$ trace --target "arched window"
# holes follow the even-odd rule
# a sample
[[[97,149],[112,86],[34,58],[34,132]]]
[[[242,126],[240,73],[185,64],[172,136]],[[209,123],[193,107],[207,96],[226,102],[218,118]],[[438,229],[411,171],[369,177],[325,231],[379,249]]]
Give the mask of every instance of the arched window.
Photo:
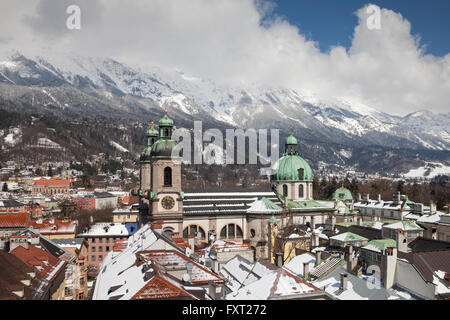
[[[170,238],[172,238],[174,230],[174,229],[170,227],[168,227],[164,229],[163,232],[164,234]]]
[[[169,130],[170,129],[166,128],[164,130],[164,135],[165,137],[169,137]]]
[[[304,170],[305,169],[301,168],[299,170],[298,168],[299,176],[299,180],[304,180]]]
[[[302,185],[299,185],[299,198],[303,198],[304,196],[304,185],[300,184]]]
[[[187,240],[189,235],[193,235],[197,237],[197,238],[201,240],[205,240],[206,239],[206,235],[205,232],[200,226],[196,225],[190,225],[183,230],[183,238]]]
[[[237,225],[235,224],[228,224],[227,226],[223,227],[220,233],[220,238],[223,239],[242,239],[243,237],[242,229]]]
[[[287,185],[283,185],[283,196],[286,197],[288,196],[288,186]]]
[[[164,170],[164,186],[172,186],[172,169],[170,167],[166,167]]]

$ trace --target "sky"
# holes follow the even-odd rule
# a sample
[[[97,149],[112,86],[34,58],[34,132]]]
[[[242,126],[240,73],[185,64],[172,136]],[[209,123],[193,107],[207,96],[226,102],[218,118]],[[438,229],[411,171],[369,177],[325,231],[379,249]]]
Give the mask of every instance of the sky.
[[[297,26],[308,38],[319,42],[320,49],[324,52],[328,51],[332,46],[341,45],[348,49],[351,45],[353,30],[358,21],[357,16],[353,13],[369,2],[362,0],[275,0],[276,6],[273,13],[283,16],[291,23]],[[426,46],[428,52],[437,56],[444,56],[450,52],[450,41],[443,36],[443,32],[450,33],[450,1],[446,0],[371,0],[372,4],[401,13],[403,17],[411,23],[411,33],[421,36],[422,44]],[[326,18],[326,23],[322,22]]]
[[[323,97],[340,97],[358,104],[366,105],[391,114],[402,115],[421,110],[443,113],[449,112],[450,86],[449,0],[420,1],[416,0],[374,1],[338,0],[293,1],[285,0],[132,0],[1,0],[0,5],[0,59],[15,49],[27,56],[52,56],[61,59],[73,55],[104,57],[116,59],[131,66],[173,68],[193,77],[211,79],[218,83],[234,86],[258,85],[272,87],[286,87],[305,91]],[[67,29],[67,6],[77,4],[81,11],[81,30]],[[379,11],[379,17],[374,13],[375,9]]]

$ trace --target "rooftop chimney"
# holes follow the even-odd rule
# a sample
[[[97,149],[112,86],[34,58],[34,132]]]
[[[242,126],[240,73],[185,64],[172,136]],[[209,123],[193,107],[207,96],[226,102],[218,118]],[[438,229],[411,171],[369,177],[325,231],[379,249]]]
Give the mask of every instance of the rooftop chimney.
[[[357,217],[358,226],[362,226],[362,218],[361,217]]]
[[[208,293],[210,297],[214,300],[216,299],[216,286],[214,282],[213,281],[209,281],[208,284]]]
[[[191,234],[189,235],[188,236],[188,243],[194,253],[195,249],[195,235]]]
[[[283,257],[282,253],[276,253],[276,266],[281,267],[283,266]]]
[[[187,272],[183,277],[183,280],[188,283],[192,283],[192,274],[193,264],[190,262],[189,262],[185,264]]]
[[[436,203],[435,205],[434,201],[431,201],[430,206],[430,212],[431,214],[435,214],[437,210],[436,207]]]
[[[309,264],[308,262],[304,262],[303,265],[304,269],[303,274],[304,278],[307,278],[309,275]]]
[[[342,290],[346,290],[347,288],[347,277],[348,275],[344,273],[341,273],[341,278],[340,276],[341,280],[340,289]]]
[[[315,265],[318,266],[321,260],[321,251],[317,250],[316,249],[315,255],[316,261]]]
[[[407,233],[402,230],[401,228],[397,229],[397,250],[400,252],[408,253]]]
[[[315,217],[313,216],[311,216],[311,228],[314,230],[316,228],[315,223]]]

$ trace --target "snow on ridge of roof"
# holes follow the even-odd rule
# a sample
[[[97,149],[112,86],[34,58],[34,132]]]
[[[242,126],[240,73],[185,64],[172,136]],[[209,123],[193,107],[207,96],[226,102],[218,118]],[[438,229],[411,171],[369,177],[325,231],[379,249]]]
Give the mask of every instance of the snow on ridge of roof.
[[[128,236],[129,234],[128,230],[125,225],[126,224],[120,223],[97,223],[93,225],[92,225],[90,229],[88,231],[78,235],[79,236],[81,237],[86,236]]]
[[[184,193],[185,197],[198,197],[227,196],[235,196],[239,197],[248,196],[270,196],[275,197],[275,196],[274,192],[213,192],[209,193]]]
[[[413,221],[400,221],[391,224],[387,224],[383,225],[383,228],[393,229],[397,229],[400,228],[405,231],[414,230],[424,230]]]
[[[343,233],[330,237],[330,239],[346,242],[349,241],[361,241],[368,240],[367,238],[360,236],[351,232],[346,232],[344,233]]]

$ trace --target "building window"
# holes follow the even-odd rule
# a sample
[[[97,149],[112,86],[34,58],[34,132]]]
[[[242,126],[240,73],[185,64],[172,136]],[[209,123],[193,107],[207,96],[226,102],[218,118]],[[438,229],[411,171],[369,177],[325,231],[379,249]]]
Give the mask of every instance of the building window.
[[[166,167],[164,170],[164,186],[172,186],[172,169],[170,167]]]
[[[96,247],[91,247],[91,252],[96,252]]]
[[[100,254],[98,257],[99,262],[100,261],[102,261],[102,256]]]
[[[94,255],[91,256],[91,261],[96,261],[96,256]]]
[[[304,170],[305,169],[301,168],[299,170],[298,168],[299,176],[299,180],[304,180]]]
[[[101,243],[103,242],[103,239],[101,238],[100,237],[98,242]]]
[[[91,242],[93,243],[97,242],[95,240],[97,239],[93,238],[92,238]]]
[[[227,226],[223,227],[220,233],[221,240],[222,239],[241,239],[243,236],[242,230],[238,225],[234,224],[228,224]]]
[[[301,183],[301,185],[299,185],[299,198],[303,198],[304,196],[304,187]]]
[[[108,246],[107,245],[105,250],[108,251],[106,252],[110,251],[110,247]]]
[[[183,230],[183,238],[187,240],[189,235],[193,235],[197,237],[199,239],[204,240],[206,239],[206,235],[205,232],[200,226],[196,225],[190,225]]]
[[[103,250],[102,251],[103,248],[102,247],[98,247],[98,252],[102,252]]]
[[[283,185],[283,196],[286,197],[288,196],[288,186],[287,185]]]

